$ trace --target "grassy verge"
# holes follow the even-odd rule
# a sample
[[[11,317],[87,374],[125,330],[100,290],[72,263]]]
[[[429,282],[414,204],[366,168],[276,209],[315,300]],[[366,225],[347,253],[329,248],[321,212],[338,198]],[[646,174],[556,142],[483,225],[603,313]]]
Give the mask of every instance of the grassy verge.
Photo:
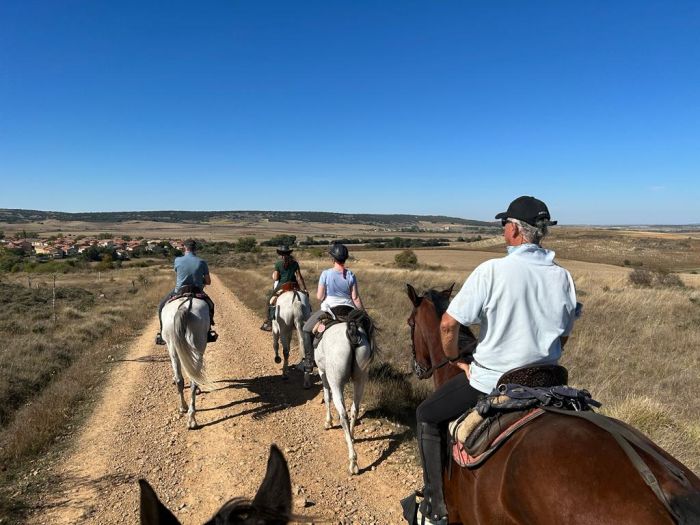
[[[110,361],[119,357],[126,349],[129,340],[152,316],[156,303],[171,284],[172,276],[153,268],[146,270],[120,270],[102,274],[80,273],[58,276],[56,288],[55,310],[53,298],[53,279],[33,280],[32,288],[26,287],[27,279],[21,275],[6,276],[0,286],[5,302],[0,318],[0,335],[3,345],[0,361],[0,395],[4,402],[0,410],[1,429],[0,435],[0,519],[15,523],[32,501],[32,478],[30,473],[37,461],[41,461],[47,452],[68,441],[73,429],[88,410],[89,402],[96,397]]]

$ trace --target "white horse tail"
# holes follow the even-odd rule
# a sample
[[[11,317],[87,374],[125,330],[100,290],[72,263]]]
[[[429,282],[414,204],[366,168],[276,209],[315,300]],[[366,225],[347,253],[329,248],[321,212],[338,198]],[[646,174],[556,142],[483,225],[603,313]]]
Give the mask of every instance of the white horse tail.
[[[172,343],[180,361],[182,367],[191,380],[200,386],[211,387],[212,383],[208,379],[204,368],[203,351],[196,348],[189,342],[186,336],[189,322],[194,319],[190,311],[191,304],[186,306],[185,302],[181,307],[177,309],[174,318],[174,339]]]

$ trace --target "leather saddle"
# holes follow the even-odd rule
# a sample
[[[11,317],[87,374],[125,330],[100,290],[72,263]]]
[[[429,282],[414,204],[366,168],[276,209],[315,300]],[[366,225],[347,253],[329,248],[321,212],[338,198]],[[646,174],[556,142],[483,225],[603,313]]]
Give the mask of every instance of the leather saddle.
[[[481,399],[474,408],[449,425],[452,442],[452,451],[454,459],[460,466],[475,467],[482,463],[506,440],[521,427],[543,414],[548,407],[576,410],[589,410],[600,405],[584,390],[579,390],[566,386],[568,379],[568,372],[564,367],[557,365],[533,365],[514,369],[503,375],[493,393]]]

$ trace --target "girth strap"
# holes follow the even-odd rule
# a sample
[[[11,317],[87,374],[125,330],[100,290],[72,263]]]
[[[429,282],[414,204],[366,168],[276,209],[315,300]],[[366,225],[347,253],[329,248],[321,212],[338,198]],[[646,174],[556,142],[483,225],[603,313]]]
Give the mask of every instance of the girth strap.
[[[634,447],[639,448],[664,466],[685,486],[690,486],[689,482],[683,472],[664,457],[635,433],[612,419],[590,411],[571,411],[548,407],[542,407],[547,411],[569,416],[582,418],[592,423],[611,434],[630,460],[645,482],[661,502],[676,522],[680,523],[682,519],[671,505],[668,497],[654,474]]]

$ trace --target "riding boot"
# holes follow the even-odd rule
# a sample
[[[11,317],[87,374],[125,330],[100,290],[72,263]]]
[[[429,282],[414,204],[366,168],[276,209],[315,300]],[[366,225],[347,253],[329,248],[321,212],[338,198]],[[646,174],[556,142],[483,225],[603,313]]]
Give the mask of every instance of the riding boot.
[[[426,524],[447,524],[447,512],[443,492],[443,472],[442,459],[443,451],[441,434],[437,426],[424,422],[418,422],[418,442],[421,460],[423,464],[424,488],[424,498],[420,504],[419,515]]]
[[[304,371],[310,373],[313,371],[313,335],[309,332],[303,331],[304,349]]]

